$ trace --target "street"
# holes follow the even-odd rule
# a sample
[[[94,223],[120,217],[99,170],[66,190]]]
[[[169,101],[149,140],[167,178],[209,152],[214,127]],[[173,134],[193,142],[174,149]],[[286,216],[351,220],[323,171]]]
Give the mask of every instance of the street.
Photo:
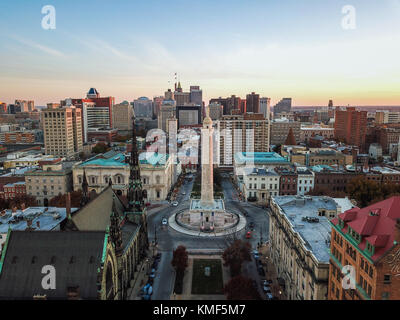
[[[172,251],[180,245],[185,246],[187,250],[200,249],[204,250],[209,249],[214,249],[225,250],[234,239],[240,239],[251,242],[252,250],[257,249],[257,243],[268,240],[269,221],[266,210],[248,203],[238,201],[238,196],[237,192],[229,178],[223,176],[222,183],[225,200],[225,207],[228,212],[230,209],[247,213],[247,224],[246,228],[234,234],[228,235],[225,237],[196,237],[177,232],[168,226],[162,225],[162,218],[168,218],[176,212],[189,207],[190,201],[190,194],[193,187],[194,177],[191,182],[186,179],[180,189],[179,194],[176,200],[179,204],[175,207],[170,204],[164,205],[148,214],[148,233],[149,241],[151,242],[156,240],[157,244],[156,248],[157,252],[161,252],[162,256],[157,269],[153,289],[154,291],[152,299],[161,300],[169,300],[173,289],[174,281],[174,270],[171,265],[172,255]],[[254,268],[247,265],[249,275],[259,281],[257,270],[253,261]],[[250,222],[254,223],[255,228],[251,233],[251,239],[245,239],[246,232],[251,230],[247,227]]]

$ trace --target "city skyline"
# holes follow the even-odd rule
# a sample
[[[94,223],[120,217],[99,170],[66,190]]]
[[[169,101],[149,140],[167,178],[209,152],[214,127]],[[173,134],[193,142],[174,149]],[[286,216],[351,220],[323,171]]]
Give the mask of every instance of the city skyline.
[[[70,97],[83,97],[89,87],[96,87],[103,96],[114,96],[118,102],[145,96],[151,97],[161,95],[169,88],[173,89],[176,71],[185,91],[191,85],[199,85],[203,91],[203,99],[207,104],[209,99],[234,94],[243,98],[253,91],[263,96],[272,97],[271,106],[284,97],[293,97],[293,106],[327,105],[329,98],[337,105],[372,106],[376,105],[395,106],[400,104],[398,54],[400,50],[398,30],[400,26],[400,0],[370,1],[355,0],[351,4],[356,10],[356,29],[348,30],[342,29],[343,7],[348,4],[345,0],[327,4],[312,0],[305,4],[290,0],[284,4],[268,1],[222,1],[216,3],[209,1],[194,3],[187,1],[176,1],[165,3],[161,1],[133,2],[120,1],[111,3],[104,1],[66,2],[54,1],[50,4],[56,8],[56,30],[45,30],[41,28],[42,8],[48,3],[23,1],[0,4],[0,69],[0,100],[11,104],[16,99],[33,99],[38,106]],[[18,19],[23,11],[24,19]]]

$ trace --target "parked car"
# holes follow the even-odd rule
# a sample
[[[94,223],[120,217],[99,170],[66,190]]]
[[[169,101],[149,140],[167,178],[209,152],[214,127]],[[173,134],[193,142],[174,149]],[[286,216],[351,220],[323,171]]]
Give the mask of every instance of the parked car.
[[[182,192],[182,195],[186,195],[186,192]]]
[[[178,206],[179,203],[177,201],[173,201],[175,202],[172,202],[172,206],[176,206],[174,207]]]
[[[158,252],[155,259],[159,261],[161,258],[161,254],[162,256],[161,251],[159,254]]]
[[[152,265],[153,270],[154,269],[157,269],[158,267],[158,262],[159,261],[155,260]]]
[[[254,259],[258,260],[259,259],[259,255],[257,254],[252,255],[254,256]]]
[[[167,225],[168,223],[167,219],[165,218],[163,218],[162,221],[162,225]]]
[[[254,228],[254,223],[252,222],[249,223],[249,228],[253,230]]]
[[[271,288],[268,286],[264,285],[263,287],[263,291],[266,293],[271,293]]]
[[[263,282],[263,286],[268,285],[268,286],[272,284],[274,282],[270,279],[265,280]]]
[[[263,268],[262,267],[258,267],[258,271],[259,275],[264,277],[265,276],[265,272]]]
[[[251,233],[249,230],[246,234],[246,239],[250,239],[251,237]]]
[[[266,293],[266,296],[267,300],[274,300],[274,296],[270,293]]]

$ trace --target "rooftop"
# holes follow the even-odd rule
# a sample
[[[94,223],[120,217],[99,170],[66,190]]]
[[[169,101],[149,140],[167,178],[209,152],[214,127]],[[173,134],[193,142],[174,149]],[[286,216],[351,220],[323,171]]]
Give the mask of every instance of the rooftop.
[[[66,208],[48,207],[30,207],[23,210],[18,210],[14,213],[10,210],[3,210],[0,214],[0,233],[7,233],[8,229],[24,231],[27,227],[27,220],[32,220],[32,228],[35,228],[35,230],[45,231],[49,231],[55,229],[62,221],[66,219]],[[77,211],[77,208],[72,208],[70,213]],[[36,226],[38,221],[41,227]]]
[[[141,152],[143,153],[139,154],[139,158],[140,164],[146,165],[149,164],[155,166],[163,166],[167,163],[169,156],[168,154],[164,154],[155,152]]]
[[[125,162],[125,155],[122,153],[113,154],[109,154],[105,153],[105,154],[92,158],[78,165],[79,167],[92,166],[101,166],[105,167],[114,166],[128,166],[130,165]]]
[[[305,242],[305,247],[312,252],[319,262],[329,263],[329,255],[328,250],[330,246],[330,238],[331,226],[327,216],[318,216],[320,209],[336,211],[339,206],[344,213],[344,208],[354,207],[352,203],[347,198],[341,199],[335,199],[323,196],[277,196],[273,198],[275,202],[281,208],[283,213],[291,224],[294,231],[298,233]],[[313,222],[303,221],[303,218],[308,218],[318,218],[318,222]]]
[[[395,196],[385,200],[374,204],[364,208],[354,208],[343,213],[338,217],[345,222],[344,228],[340,229],[343,233],[347,234],[348,227],[350,227],[361,236],[361,241],[357,246],[365,255],[370,256],[370,260],[377,261],[392,248],[395,240],[396,227],[396,223],[400,218],[400,213],[399,209],[400,205],[400,196]],[[367,242],[371,244],[374,248],[373,253],[366,252]],[[338,218],[332,220],[332,224],[339,228],[338,223]],[[396,232],[400,232],[399,228]]]
[[[289,162],[285,158],[274,152],[239,152],[235,153],[234,158],[236,164],[253,164],[251,163],[258,164],[289,164]]]

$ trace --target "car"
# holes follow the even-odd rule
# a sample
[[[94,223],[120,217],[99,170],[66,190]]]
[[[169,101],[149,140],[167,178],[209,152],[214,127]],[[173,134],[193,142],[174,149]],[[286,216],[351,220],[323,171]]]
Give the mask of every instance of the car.
[[[152,272],[149,277],[150,278],[155,278],[155,274],[156,273]]]
[[[156,258],[156,260],[160,260],[161,258],[161,254],[162,256],[161,252],[159,253],[157,253]]]
[[[265,272],[263,268],[261,267],[259,267],[258,270],[259,275],[263,277],[265,276]]]
[[[271,293],[271,288],[268,286],[264,285],[263,287],[263,291],[266,293]]]
[[[274,300],[274,296],[270,293],[266,293],[266,296],[267,300]]]
[[[263,286],[267,286],[266,285],[268,286],[272,284],[273,283],[272,280],[268,279],[269,280],[264,280],[263,282]]]
[[[259,254],[258,250],[254,250],[252,251],[253,255],[259,255]]]
[[[158,267],[158,262],[159,261],[155,260],[152,265],[153,270],[154,269],[157,269]]]
[[[174,207],[178,206],[179,203],[177,201],[173,201],[175,202],[172,202],[172,206],[176,206]]]
[[[257,254],[252,255],[254,256],[254,259],[258,260],[259,259],[259,255]]]
[[[254,229],[254,223],[252,222],[249,223],[249,228],[252,229]]]
[[[162,225],[167,225],[168,223],[167,219],[165,218],[163,218],[162,221]]]
[[[250,239],[251,237],[251,233],[249,230],[246,234],[246,239]]]
[[[182,192],[182,195],[186,195],[186,192]]]

